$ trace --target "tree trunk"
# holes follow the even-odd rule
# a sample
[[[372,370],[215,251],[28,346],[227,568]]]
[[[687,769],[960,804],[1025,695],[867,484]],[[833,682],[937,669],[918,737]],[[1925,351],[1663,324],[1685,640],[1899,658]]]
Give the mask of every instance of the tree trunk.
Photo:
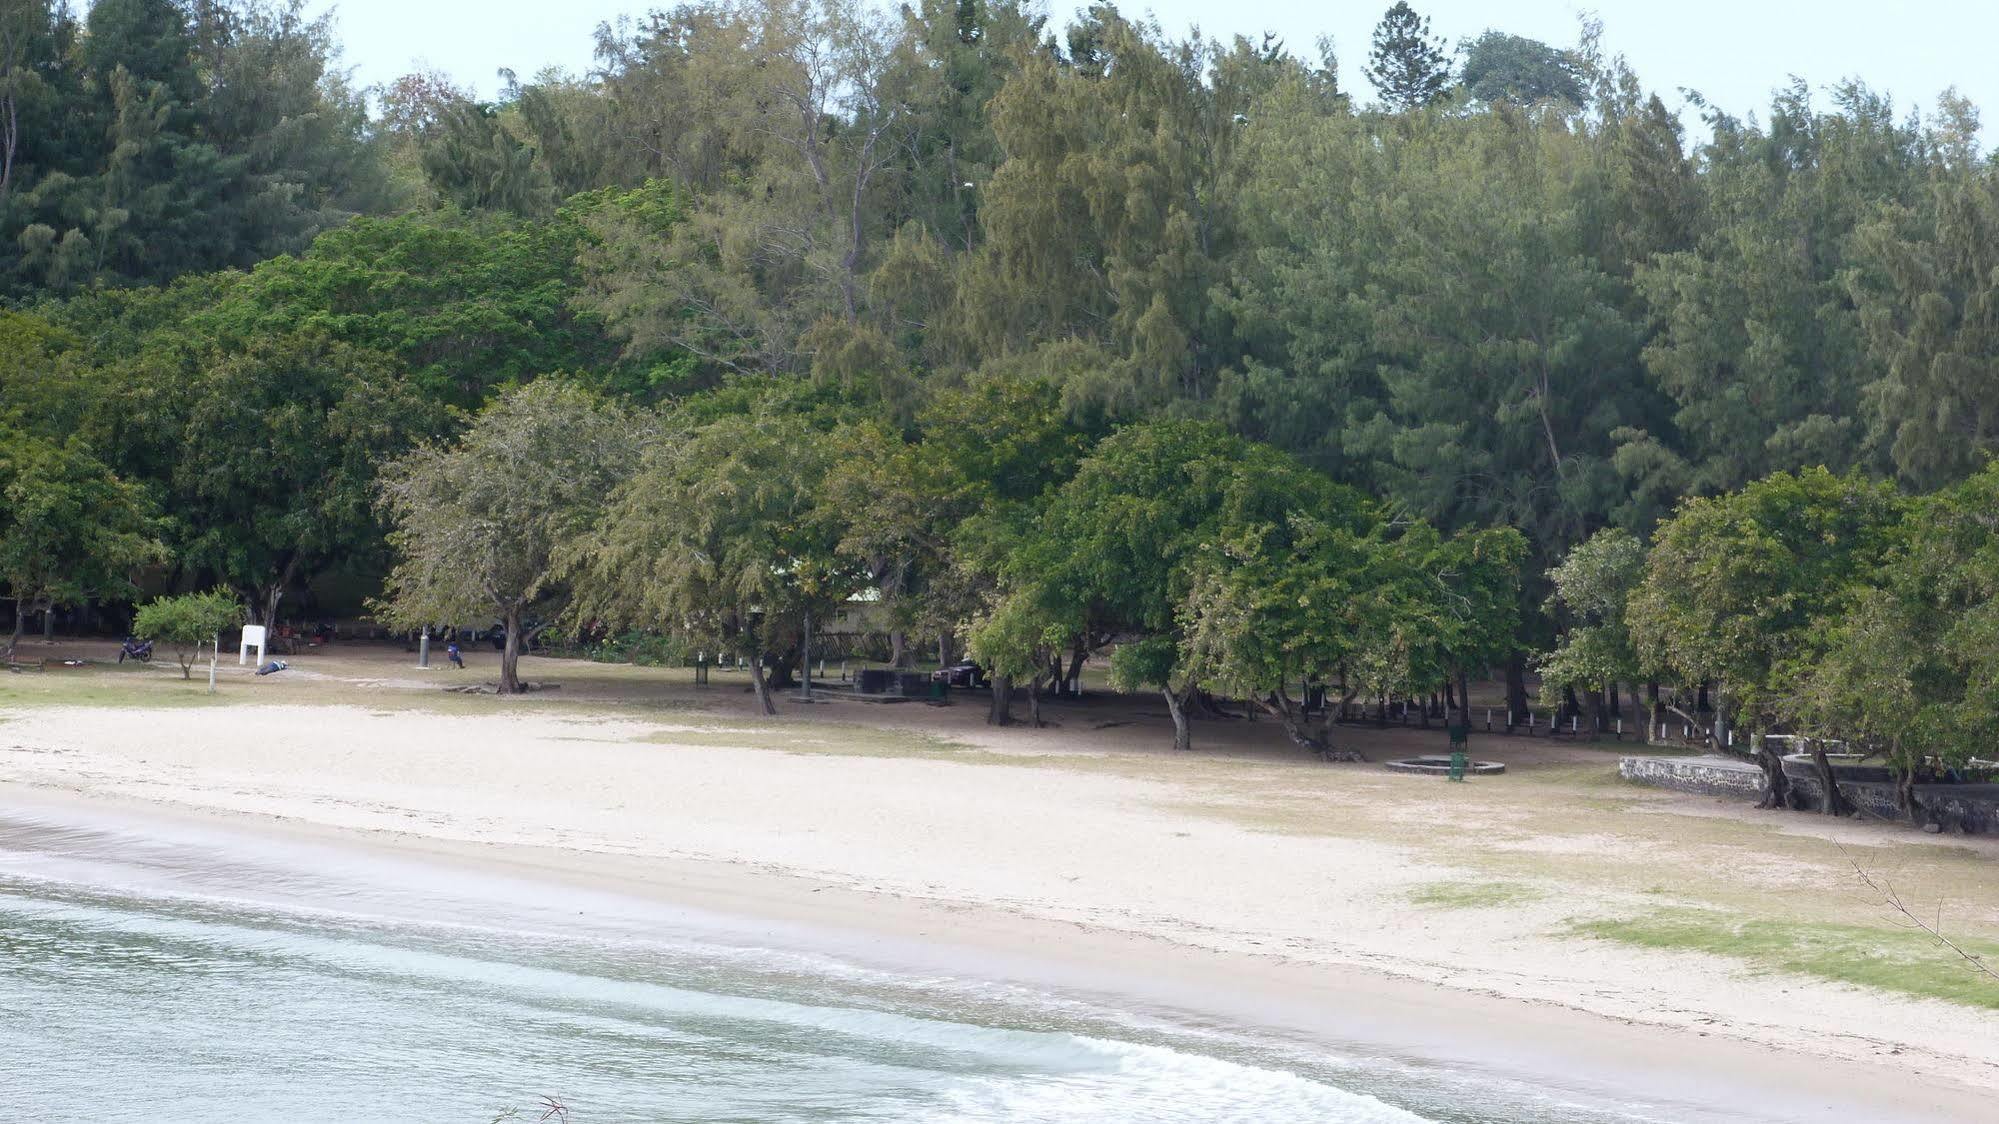
[[[1756,807],[1768,809],[1780,809],[1789,807],[1790,791],[1788,778],[1784,775],[1782,759],[1761,735],[1752,735],[1756,759],[1763,772],[1764,791]]]
[[[1209,692],[1196,688],[1188,690],[1181,700],[1190,717],[1214,720],[1236,717],[1232,713],[1225,711]]]
[[[987,721],[988,725],[1001,727],[1013,724],[1011,709],[1013,690],[1012,677],[1007,675],[994,675],[991,680],[992,699]]]
[[[524,692],[518,676],[518,665],[521,648],[520,623],[520,608],[514,604],[505,610],[503,625],[505,632],[501,668],[500,693],[510,695]]]
[[[1509,731],[1530,711],[1525,683],[1525,655],[1517,651],[1509,655],[1505,665],[1505,685],[1508,716],[1507,723]]]
[[[799,657],[799,649],[795,645],[781,653],[766,653],[771,658],[768,686],[776,690],[792,689],[800,685],[796,670],[796,663]]]
[[[1921,808],[1915,797],[1915,769],[1910,767],[1898,770],[1896,778],[1896,803],[1899,810],[1913,823],[1921,823]]]
[[[889,633],[890,649],[890,668],[903,669],[909,666],[905,631],[898,629],[891,629]]]
[[[1287,736],[1294,744],[1313,753],[1323,761],[1355,762],[1366,761],[1365,757],[1357,751],[1335,747],[1331,737],[1334,726],[1330,711],[1315,728],[1308,722],[1301,706],[1290,699],[1281,687],[1269,696],[1255,700],[1256,704],[1279,720]]]
[[[10,194],[12,175],[19,134],[18,109],[18,97],[11,90],[4,99],[5,113],[5,123],[0,125],[0,202],[4,202]]]
[[[1080,694],[1080,677],[1082,668],[1088,656],[1088,645],[1086,639],[1079,637],[1074,643],[1065,686],[1073,684],[1075,688],[1073,694]]]
[[[266,584],[251,583],[245,586],[230,586],[244,598],[246,610],[251,619],[249,623],[261,625],[275,632],[276,616],[286,589],[298,576],[299,560],[295,555],[288,558],[275,576],[274,580]]]
[[[771,695],[770,686],[766,678],[763,665],[764,653],[760,650],[754,650],[750,663],[752,684],[759,709],[767,716],[775,716],[778,712]]]
[[[12,634],[6,647],[5,656],[11,660],[23,634],[27,610],[21,598],[16,597],[15,602],[15,619]]]
[[[1593,688],[1589,691],[1590,715],[1592,721],[1591,740],[1598,740],[1607,725],[1605,714],[1605,691]]]
[[[1822,787],[1821,812],[1827,815],[1845,815],[1851,807],[1840,792],[1822,742],[1813,740],[1812,751],[1814,766]]]
[[[1163,687],[1162,691],[1167,703],[1174,727],[1174,750],[1191,750],[1191,734],[1189,718],[1181,696],[1169,687]]]
[[[1044,678],[1043,674],[1038,673],[1030,679],[1028,690],[1029,723],[1032,728],[1043,728],[1044,724],[1041,715],[1041,693]]]
[[[940,668],[945,668],[951,666],[950,651],[950,632],[941,630],[937,638],[938,663]]]
[[[1469,730],[1471,723],[1471,714],[1469,705],[1468,674],[1465,670],[1459,669],[1456,675],[1455,690],[1455,697],[1458,709],[1458,717],[1459,723]]]

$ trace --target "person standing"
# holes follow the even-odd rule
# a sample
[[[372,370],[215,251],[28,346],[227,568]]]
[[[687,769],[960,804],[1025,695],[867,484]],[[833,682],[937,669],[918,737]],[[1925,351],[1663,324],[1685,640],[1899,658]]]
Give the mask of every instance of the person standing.
[[[450,662],[455,668],[463,670],[465,666],[459,646],[455,640],[447,644],[446,653]]]

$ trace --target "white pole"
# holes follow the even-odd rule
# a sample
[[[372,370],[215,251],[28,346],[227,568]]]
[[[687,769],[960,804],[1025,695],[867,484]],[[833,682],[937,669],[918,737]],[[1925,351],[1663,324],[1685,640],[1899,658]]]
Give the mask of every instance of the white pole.
[[[211,642],[211,657],[209,665],[208,693],[212,694],[216,692],[217,666],[219,647],[219,633]]]

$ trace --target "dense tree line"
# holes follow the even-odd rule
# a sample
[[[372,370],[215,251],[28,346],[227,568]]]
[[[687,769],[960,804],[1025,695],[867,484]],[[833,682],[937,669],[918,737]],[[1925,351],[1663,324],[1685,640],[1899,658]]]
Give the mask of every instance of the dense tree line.
[[[1969,486],[1999,441],[1999,342],[1992,335],[1999,174],[1978,148],[1976,110],[1952,98],[1920,117],[1860,85],[1781,88],[1760,120],[1707,108],[1698,137],[1585,27],[1573,49],[1472,27],[1455,49],[1406,3],[1383,16],[1361,88],[1348,86],[1326,47],[1176,37],[1097,4],[1057,27],[1012,0],[928,0],[894,11],[854,0],[706,0],[603,26],[589,74],[535,74],[481,103],[438,74],[413,74],[366,98],[341,77],[327,31],[292,0],[100,0],[81,18],[60,2],[9,4],[0,26],[0,408],[10,500],[0,580],[25,607],[127,595],[134,566],[163,564],[180,585],[234,588],[259,620],[330,570],[382,574],[409,619],[451,608],[505,614],[558,595],[595,620],[700,632],[759,655],[789,651],[805,618],[865,589],[884,603],[900,659],[921,635],[966,641],[1032,701],[1083,653],[1116,650],[1119,682],[1162,692],[1178,718],[1230,695],[1269,709],[1301,745],[1330,749],[1304,697],[1425,694],[1499,668],[1520,714],[1534,663],[1602,711],[1610,684],[1739,678],[1675,650],[1722,626],[1625,599],[1693,512],[1820,469],[1895,496]],[[543,545],[523,562],[438,529],[453,518],[498,520]],[[485,463],[523,474],[516,490],[436,485]],[[1781,720],[1763,690],[1717,689],[1751,723]],[[100,514],[88,535],[47,532],[63,502]],[[1827,596],[1890,563],[1883,554],[1812,594]]]

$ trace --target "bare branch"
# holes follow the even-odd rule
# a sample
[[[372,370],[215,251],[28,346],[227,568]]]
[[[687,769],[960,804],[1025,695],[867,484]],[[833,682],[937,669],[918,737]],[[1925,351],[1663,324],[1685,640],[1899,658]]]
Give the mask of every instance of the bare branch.
[[[1886,879],[1876,879],[1842,846],[1835,841],[1834,845],[1852,866],[1862,883],[1879,896],[1880,901],[1927,935],[1937,943],[1962,959],[1976,971],[1998,982],[1999,973],[1985,963],[1981,957],[1968,951],[1947,937],[1941,930],[1941,901],[1939,901],[1935,923],[1926,921],[1915,913]]]

